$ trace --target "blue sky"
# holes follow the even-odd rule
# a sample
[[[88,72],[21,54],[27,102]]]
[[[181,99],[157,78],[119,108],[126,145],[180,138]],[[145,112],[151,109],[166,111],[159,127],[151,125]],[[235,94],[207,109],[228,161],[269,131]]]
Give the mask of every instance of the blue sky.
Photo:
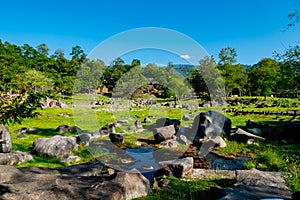
[[[98,0],[86,1],[67,0],[21,1],[14,0],[8,1],[3,0],[0,4],[0,15],[1,19],[0,40],[20,45],[27,43],[35,47],[39,44],[46,43],[52,52],[59,48],[65,50],[66,56],[70,52],[72,46],[79,45],[87,53],[91,52],[99,43],[114,35],[127,30],[144,27],[160,27],[177,31],[195,40],[211,55],[217,58],[221,48],[229,46],[235,48],[238,54],[237,61],[243,64],[254,64],[264,57],[271,57],[274,51],[282,52],[291,45],[300,44],[300,24],[288,30],[285,30],[289,22],[287,15],[294,10],[296,1],[291,0],[206,0],[164,1],[160,0],[144,1],[139,0],[117,1],[113,0],[107,1]],[[165,64],[174,57],[165,55],[163,60],[148,59],[140,54],[144,65],[148,62],[158,62]],[[152,51],[146,51],[147,54],[156,55]],[[181,61],[175,59],[175,63]]]

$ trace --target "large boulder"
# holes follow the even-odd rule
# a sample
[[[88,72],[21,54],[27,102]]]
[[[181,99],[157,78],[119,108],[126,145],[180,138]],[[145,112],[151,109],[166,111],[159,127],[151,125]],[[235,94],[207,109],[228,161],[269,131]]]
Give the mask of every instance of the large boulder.
[[[33,160],[33,158],[30,154],[22,152],[16,151],[17,152],[4,153],[0,153],[0,165],[17,165],[28,161]]]
[[[81,132],[81,129],[80,128],[76,126],[61,125],[56,128],[56,132],[63,133],[69,132],[72,133],[77,133]]]
[[[84,199],[96,200],[100,199],[121,200],[127,200],[144,196],[146,196],[150,190],[150,184],[148,180],[136,170],[133,170],[129,172],[123,172],[115,173],[112,175],[107,175],[101,174],[97,176],[83,176],[76,172],[81,171],[76,169],[72,170],[68,170],[64,168],[64,170],[58,168],[54,170],[39,168],[27,168],[17,169],[11,166],[0,166],[0,198],[4,200],[21,199],[40,200],[59,199],[63,200]]]
[[[194,120],[192,129],[195,134],[196,132],[196,138],[213,137],[215,137],[221,134],[223,134],[230,137],[231,123],[232,125],[231,120],[224,115],[218,112],[211,110],[206,112],[201,112],[200,114],[196,116]]]
[[[125,140],[124,136],[123,136],[119,134],[114,133],[110,133],[109,135],[110,141],[113,143],[122,144],[126,141]]]
[[[91,135],[86,133],[82,133],[84,134],[81,134],[77,136],[76,135],[76,139],[77,143],[82,142],[85,146],[89,146],[90,138],[91,140]]]
[[[33,144],[33,152],[38,155],[41,156],[51,156],[59,158],[61,158],[66,155],[71,154],[74,149],[78,146],[76,142],[76,138],[74,137],[70,137],[55,135],[57,136],[55,136],[51,138],[40,138],[35,140]]]
[[[163,161],[159,162],[159,164],[162,168],[159,170],[166,170],[170,172],[171,172],[172,175],[178,178],[181,178],[192,174],[194,162],[193,157],[185,157],[187,158],[177,159],[178,160]],[[162,173],[158,171],[157,173]]]
[[[178,129],[179,130],[181,122],[179,121],[181,120],[173,119],[165,118],[161,118],[157,120],[156,123],[156,127],[160,127],[173,125],[175,129],[175,130],[177,134]]]
[[[175,127],[174,129],[174,125],[168,125],[170,126],[165,126],[157,128],[154,129],[154,137],[156,142],[159,143],[165,141],[169,139],[172,139],[176,132]]]
[[[0,125],[0,153],[8,153],[12,151],[12,149],[11,136],[9,131],[7,127],[5,126]]]
[[[100,134],[100,135],[105,136],[109,135],[111,133],[116,133],[115,129],[115,125],[114,123],[110,123],[108,124],[107,124],[104,126],[99,130]]]
[[[237,183],[232,187],[222,189],[223,197],[219,199],[230,199],[234,200],[245,199],[291,199],[292,194],[286,185],[282,174],[278,172],[263,172],[256,169],[252,169],[250,170],[239,170],[236,172],[237,176]]]
[[[259,139],[264,140],[265,138],[255,135],[243,130],[243,129],[238,128],[235,132],[230,135],[230,140],[234,140],[240,142],[246,142],[250,139],[255,139],[255,138]]]
[[[125,199],[132,199],[143,196],[147,196],[147,195],[150,190],[150,184],[149,180],[144,177],[138,170],[134,169],[133,169],[128,172],[119,172],[113,182],[118,183],[124,188],[124,193]]]
[[[225,148],[227,145],[225,141],[224,141],[222,137],[218,136],[214,137],[216,138],[211,138],[207,140],[208,142],[211,141],[214,143],[214,146],[222,148]]]

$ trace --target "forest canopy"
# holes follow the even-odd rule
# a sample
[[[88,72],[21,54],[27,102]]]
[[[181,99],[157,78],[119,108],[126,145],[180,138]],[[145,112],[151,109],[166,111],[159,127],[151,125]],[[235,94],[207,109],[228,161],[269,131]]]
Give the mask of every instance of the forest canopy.
[[[76,93],[90,93],[96,91],[118,95],[130,94],[130,98],[136,95],[146,93],[159,97],[166,98],[175,97],[180,98],[191,92],[202,98],[209,98],[209,91],[207,85],[213,82],[217,85],[224,84],[226,96],[234,95],[261,96],[275,95],[279,96],[297,96],[300,92],[300,46],[292,46],[284,52],[275,52],[273,58],[263,58],[250,67],[236,62],[238,52],[232,47],[221,48],[218,64],[213,57],[206,57],[199,61],[199,66],[179,66],[170,62],[166,67],[158,66],[153,63],[141,67],[141,60],[135,59],[130,63],[126,63],[120,58],[116,58],[112,64],[108,66],[101,60],[89,60],[79,45],[72,48],[70,53],[71,59],[67,58],[63,50],[59,49],[55,50],[53,54],[49,56],[49,49],[46,44],[41,44],[34,48],[27,44],[20,46],[0,41],[0,119],[0,123],[19,122],[21,118],[35,116],[35,110],[41,106],[39,99],[43,97],[59,98],[63,95],[70,96]],[[15,109],[23,109],[24,115],[18,119]],[[130,88],[134,91],[124,90]],[[183,74],[181,69],[185,70]],[[212,67],[215,71],[211,71]]]

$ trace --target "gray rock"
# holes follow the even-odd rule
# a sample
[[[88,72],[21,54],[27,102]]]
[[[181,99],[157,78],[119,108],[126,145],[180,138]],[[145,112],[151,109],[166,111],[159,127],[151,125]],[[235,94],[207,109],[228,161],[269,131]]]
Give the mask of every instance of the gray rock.
[[[196,116],[194,120],[192,129],[195,134],[196,132],[196,136],[195,139],[207,137],[215,137],[221,134],[228,136],[230,135],[231,125],[232,124],[230,119],[224,115],[220,113],[213,110],[212,110],[205,112],[201,112],[200,114]]]
[[[59,105],[60,108],[67,109],[68,107],[68,105],[66,103],[62,102],[60,102]]]
[[[159,162],[159,165],[162,167],[168,167],[169,169],[175,177],[179,178],[187,176],[191,174],[192,174],[193,170],[193,161],[194,163],[193,157],[185,157],[187,158],[177,159],[178,160],[163,161]]]
[[[127,172],[118,172],[116,178],[112,180],[112,182],[120,184],[121,186],[124,190],[124,196],[126,200],[133,199],[138,197],[147,196],[147,195],[150,190],[150,184],[149,180],[144,177],[137,169],[133,169]]]
[[[12,151],[12,149],[11,136],[9,131],[7,127],[5,126],[0,125],[0,153],[8,153]]]
[[[81,134],[77,136],[76,137],[77,144],[79,142],[82,142],[85,146],[89,146],[89,142],[91,137],[89,134],[85,133],[83,134]]]
[[[289,191],[283,190],[266,185],[262,186],[237,185],[236,187],[222,189],[221,195],[223,193],[223,197],[219,198],[219,200],[248,200],[259,199],[264,200],[262,199],[268,200],[266,199],[273,200],[281,200],[291,199],[291,194]]]
[[[279,172],[264,172],[253,168],[254,169],[248,170],[237,170],[237,184],[239,184],[261,186],[267,185],[273,187],[279,188],[284,190],[288,190],[288,188],[285,184],[284,177],[283,179],[283,174]]]
[[[25,127],[23,127],[19,129],[18,132],[18,133],[23,134],[27,132],[27,128]]]
[[[263,172],[256,169],[249,170],[237,170],[237,182],[234,187],[223,188],[223,192],[224,196],[219,199],[231,199],[235,200],[242,199],[258,199],[269,198],[273,199],[274,198],[291,199],[291,192],[285,184],[282,174],[278,172]]]
[[[116,124],[117,123],[122,124],[128,124],[130,122],[127,120],[117,120]]]
[[[180,128],[180,124],[181,124],[180,120],[175,119],[163,118],[158,118],[160,119],[156,120],[156,127],[160,127],[172,125],[174,126],[176,132],[177,134],[177,132]]]
[[[172,139],[176,132],[174,126],[172,125],[168,125],[170,126],[164,126],[159,128],[155,128],[154,133],[154,137],[156,141],[157,142],[159,143],[165,141],[169,139]]]
[[[41,200],[58,199],[62,200],[85,199],[89,199],[94,200],[99,199],[122,200],[127,200],[144,196],[146,196],[150,190],[150,182],[136,170],[133,170],[129,172],[121,172],[111,175],[89,176],[79,176],[77,170],[68,171],[63,168],[54,170],[38,168],[27,168],[17,169],[11,166],[0,166],[1,199],[5,200],[20,199]]]
[[[254,139],[255,138],[263,140],[265,140],[265,138],[252,134],[241,129],[239,127],[234,133],[230,134],[230,138],[231,140],[235,140],[241,142],[246,142],[250,139]]]
[[[190,121],[194,120],[194,118],[185,114],[184,114],[182,118],[182,120],[186,121]]]
[[[75,126],[71,126],[70,128],[69,126],[69,132],[72,133],[80,133],[82,131],[79,127]]]
[[[100,132],[98,131],[93,131],[91,134],[91,136],[96,138],[100,136]]]
[[[126,141],[125,140],[124,136],[123,136],[119,134],[114,133],[110,133],[109,136],[111,142],[114,143],[122,144]]]
[[[186,136],[181,134],[179,137],[179,141],[183,143],[184,144],[188,144],[188,140]]]
[[[216,138],[211,138],[206,141],[209,142],[211,141],[215,144],[213,145],[221,148],[225,148],[227,145],[225,141],[224,141],[222,137],[218,136],[214,137]]]
[[[262,131],[258,128],[248,128],[247,131],[252,134],[254,134],[260,136],[262,135]]]
[[[171,140],[167,140],[160,143],[159,146],[161,148],[176,148],[178,146],[178,142],[176,140],[170,139]]]
[[[60,158],[66,155],[71,154],[73,150],[77,147],[76,138],[74,137],[68,137],[56,135],[57,136],[55,136],[51,138],[40,138],[35,140],[33,144],[33,152],[38,155],[41,156],[51,156],[55,157]]]
[[[100,135],[105,136],[111,134],[109,133],[113,133],[117,132],[115,130],[115,125],[114,123],[111,123],[107,124],[104,126],[99,130],[100,134]]]
[[[0,153],[0,165],[17,165],[28,161],[33,160],[33,158],[30,154],[22,152],[16,151],[15,152],[5,153]]]
[[[143,126],[140,120],[136,120],[135,123],[136,128],[138,129],[142,129],[143,127]]]
[[[236,178],[236,171],[230,170],[216,170],[202,169],[196,168],[198,169],[193,169],[193,172],[191,178],[196,179],[226,179],[235,180]]]
[[[81,132],[81,129],[80,128],[76,126],[61,125],[56,128],[56,132],[63,133],[69,132],[72,133],[77,133]]]
[[[247,142],[247,144],[258,145],[260,144],[256,143],[254,139],[248,139]]]
[[[152,123],[152,120],[149,118],[144,118],[144,123]]]

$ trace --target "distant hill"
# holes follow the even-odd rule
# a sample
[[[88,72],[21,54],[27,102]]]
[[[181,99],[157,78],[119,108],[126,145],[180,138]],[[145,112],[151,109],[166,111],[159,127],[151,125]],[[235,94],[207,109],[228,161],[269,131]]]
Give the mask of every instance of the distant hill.
[[[174,64],[173,67],[175,71],[185,78],[186,77],[190,75],[191,75],[191,73],[192,69],[196,68],[196,66],[187,64]]]

